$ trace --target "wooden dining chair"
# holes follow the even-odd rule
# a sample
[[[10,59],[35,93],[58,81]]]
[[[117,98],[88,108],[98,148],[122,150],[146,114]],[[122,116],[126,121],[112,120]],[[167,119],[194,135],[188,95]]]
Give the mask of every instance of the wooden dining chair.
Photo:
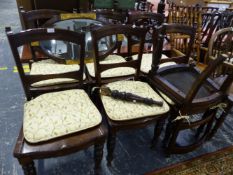
[[[17,58],[17,67],[21,67],[19,69],[20,76],[36,77],[29,80],[31,81],[25,81],[23,85],[24,85],[27,90],[24,92],[29,94],[33,97],[45,92],[55,91],[61,89],[70,89],[79,86],[80,80],[76,73],[80,70],[80,65],[76,64],[67,64],[69,61],[69,55],[71,51],[67,46],[69,45],[73,45],[74,50],[71,52],[75,52],[79,58],[79,62],[84,59],[85,51],[85,34],[76,32],[69,31],[50,28],[51,29],[47,29],[47,33],[44,34],[40,31],[46,31],[46,29],[41,30],[33,29],[29,29],[26,37],[30,37],[24,43],[21,48],[22,49],[25,45],[29,45],[36,42],[38,46],[41,45],[41,49],[43,49],[43,52],[47,52],[47,58],[42,60],[38,58],[31,59],[29,62],[30,63],[28,72],[24,71],[23,67],[27,64],[18,61],[19,61],[21,57],[21,50],[13,50],[14,56]],[[13,47],[15,42],[16,44],[18,39],[24,41],[24,32],[22,31],[16,36],[19,38],[13,37],[9,37],[12,35],[8,35],[11,47]],[[11,32],[11,28],[6,28],[7,33]],[[51,36],[49,38],[46,34],[51,32]],[[85,85],[85,75],[82,81]],[[35,36],[33,39],[33,35],[36,35],[38,40],[35,39]],[[41,37],[38,33],[41,32]],[[75,39],[71,38],[72,35]],[[64,36],[61,35],[64,33]]]
[[[200,59],[203,63],[207,64],[208,52],[208,45],[211,37],[218,29],[219,21],[220,23],[221,14],[217,12],[214,12],[210,13],[202,13],[202,25],[201,42],[200,55]]]
[[[127,13],[125,12],[120,12],[109,10],[101,9],[99,9],[95,11],[96,13],[97,19],[104,22],[104,23],[115,24],[122,24],[126,23]]]
[[[151,70],[148,76],[149,84],[153,87],[158,89],[161,96],[167,101],[171,108],[171,114],[166,129],[164,144],[167,154],[174,154],[185,153],[194,150],[210,138],[214,124],[218,115],[217,111],[223,106],[228,108],[230,104],[226,90],[229,87],[232,80],[232,74],[224,81],[223,85],[219,86],[211,79],[211,74],[226,60],[225,56],[220,55],[217,59],[210,63],[204,71],[202,72],[193,65],[185,64],[180,64],[168,66],[160,69],[156,69],[157,65],[152,65],[155,69]],[[179,142],[179,138],[183,136],[181,132],[185,132],[188,134],[191,129],[192,131],[188,138],[182,138],[183,142]],[[159,60],[153,60],[153,64],[158,64]],[[184,140],[188,141],[184,143]]]
[[[202,15],[201,8],[198,6],[180,6],[176,5],[176,6],[171,5],[169,9],[168,19],[168,23],[177,23],[187,25],[193,27],[197,28],[196,29],[195,41],[194,42],[192,56],[194,60],[198,63],[200,60],[200,48],[201,34],[202,18],[201,13]],[[181,36],[184,37],[186,36]]]
[[[14,155],[18,160],[22,167],[25,175],[29,174],[32,175],[36,174],[34,163],[34,160],[43,159],[62,156],[77,152],[94,144],[95,170],[99,170],[103,152],[103,147],[105,139],[106,130],[103,124],[101,115],[95,105],[93,104],[85,90],[83,78],[84,64],[84,35],[76,32],[58,29],[47,29],[42,28],[23,31],[18,33],[14,33],[8,29],[7,31],[7,35],[19,74],[26,96],[27,100],[24,106],[24,113],[23,124],[16,142],[14,151]],[[20,47],[31,42],[46,40],[52,40],[55,39],[62,40],[75,43],[80,46],[80,64],[78,65],[78,70],[74,69],[72,72],[64,73],[54,73],[52,69],[49,75],[26,74],[23,69],[23,65],[20,61]],[[33,84],[44,81],[47,81],[51,79],[69,79],[76,79],[76,86],[67,88],[65,90],[59,86],[53,86],[52,91],[53,92],[36,94],[35,91],[41,91],[41,88],[36,88]],[[42,63],[40,69],[42,69],[44,65]]]
[[[48,20],[55,16],[59,16],[62,13],[67,13],[64,11],[49,9],[40,9],[28,11],[26,11],[23,9],[20,10],[20,15],[22,16],[23,24],[23,29],[36,28],[43,26],[44,23]]]
[[[107,145],[108,153],[107,157],[108,165],[111,165],[115,144],[117,132],[130,129],[144,127],[149,124],[157,123],[154,130],[154,135],[152,143],[154,144],[159,136],[165,119],[168,115],[169,111],[167,104],[163,102],[162,98],[145,82],[140,81],[139,78],[140,65],[143,49],[146,30],[142,28],[134,28],[128,25],[109,25],[92,31],[93,42],[95,54],[95,58],[94,67],[97,86],[94,91],[93,95],[103,114],[107,120],[109,131]],[[118,34],[123,34],[129,39],[134,36],[140,39],[139,51],[137,60],[123,61],[113,61],[107,62],[99,61],[107,57],[114,51],[109,49],[106,53],[101,51],[98,44],[102,38],[109,36],[115,35]],[[145,98],[149,98],[159,102],[159,104],[151,105],[140,103],[139,99],[132,100],[130,97],[135,95]],[[110,75],[108,71],[112,71],[110,76],[106,78],[106,74]],[[131,73],[130,77],[125,75]],[[127,79],[125,78],[131,78],[131,80]],[[101,91],[98,91],[99,87]],[[113,97],[115,92],[115,98]]]
[[[142,12],[138,13],[132,13],[134,12],[130,13],[129,12],[128,23],[129,24],[134,26],[146,28],[148,32],[147,32],[145,40],[145,43],[148,43],[149,45],[147,49],[145,50],[147,51],[149,50],[150,52],[150,48],[152,44],[152,35],[154,28],[155,28],[161,25],[164,21],[164,15],[157,13]],[[133,38],[130,44],[137,44],[140,42],[136,39],[138,38]],[[128,45],[129,49],[130,48],[132,47]]]
[[[193,44],[194,44],[195,32],[195,28],[186,25],[178,24],[163,24],[163,25],[156,28],[154,28],[152,36],[153,48],[152,53],[143,53],[140,71],[142,76],[145,78],[151,69],[156,69],[156,70],[166,66],[184,63],[186,64],[189,63]],[[133,60],[137,59],[137,55],[132,55]],[[157,62],[152,64],[152,60],[160,62]],[[179,36],[181,35],[186,36],[183,38]],[[158,67],[153,67],[153,65],[155,65]]]
[[[29,29],[43,27],[43,26],[47,21],[56,16],[58,16],[62,13],[66,13],[66,12],[58,10],[48,9],[40,9],[28,11],[25,11],[22,7],[19,12],[20,15],[22,19],[23,24],[22,27],[24,29]],[[35,43],[33,43],[31,44],[26,46],[26,44],[23,49],[23,53],[21,61],[24,62],[28,62],[32,59],[36,60],[38,57],[38,59],[42,59],[47,58],[47,56],[45,52]]]

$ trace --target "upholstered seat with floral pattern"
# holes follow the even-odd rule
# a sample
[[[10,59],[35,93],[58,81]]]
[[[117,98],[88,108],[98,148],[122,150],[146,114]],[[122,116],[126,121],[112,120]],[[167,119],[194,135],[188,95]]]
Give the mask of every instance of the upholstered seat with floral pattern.
[[[72,65],[60,64],[51,59],[49,59],[45,60],[39,61],[32,63],[31,68],[30,75],[43,75],[54,74],[65,73],[79,70],[79,65],[75,64]],[[52,79],[40,81],[32,84],[31,86],[36,87],[40,87],[53,85],[67,83],[74,83],[78,81],[79,80],[68,78],[55,78],[57,79]]]
[[[147,74],[151,70],[152,60],[152,53],[144,53],[142,56],[141,68],[140,69],[143,73]],[[173,62],[165,62],[167,63],[163,63],[159,65],[159,69],[160,68],[167,66],[174,65],[177,63]],[[164,59],[169,58],[165,55],[162,55],[162,58],[160,59]],[[133,55],[133,57],[132,57],[134,60],[138,58],[136,57],[139,55]]]
[[[49,140],[55,138],[87,129],[96,126],[101,123],[102,118],[98,110],[89,98],[85,91],[80,89],[70,90],[43,94],[28,102],[24,106],[24,115],[23,128],[24,136],[27,141],[31,143],[36,143]]]
[[[155,105],[147,105],[142,103],[138,103],[130,102],[122,100],[115,99],[111,97],[102,95],[101,97],[104,108],[107,114],[111,120],[119,121],[136,119],[146,117],[163,114],[168,112],[169,110],[169,106],[164,102],[162,107]],[[117,90],[121,92],[126,92],[135,94],[143,97],[150,98],[157,101],[164,101],[147,83],[139,81],[118,81],[116,82],[110,83],[105,86],[109,87],[112,90]]]
[[[120,76],[125,76],[135,74],[135,69],[128,67],[121,67],[119,68],[115,68],[107,70],[101,73],[101,77],[104,78]],[[101,61],[100,64],[109,64],[125,62],[127,61],[122,57],[118,55],[110,55],[106,57],[105,60]],[[95,77],[94,63],[90,63],[86,64],[89,74],[93,77]]]

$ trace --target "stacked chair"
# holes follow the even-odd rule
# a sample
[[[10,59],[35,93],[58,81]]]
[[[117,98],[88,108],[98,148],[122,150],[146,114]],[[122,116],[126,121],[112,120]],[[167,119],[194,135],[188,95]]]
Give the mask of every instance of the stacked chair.
[[[153,60],[152,70],[150,71],[148,79],[150,83],[153,87],[158,89],[171,107],[171,115],[168,122],[164,141],[164,145],[167,149],[167,154],[180,153],[184,153],[193,150],[202,144],[212,136],[213,128],[217,127],[215,124],[217,116],[217,111],[221,109],[221,105],[224,105],[228,109],[232,105],[228,98],[226,90],[228,89],[232,80],[232,74],[229,75],[224,81],[222,85],[218,86],[211,78],[211,76],[215,71],[227,58],[223,55],[219,55],[213,62],[212,61],[202,73],[194,65],[184,64],[180,64],[168,66],[158,69],[159,60]],[[179,136],[182,131],[191,129],[196,132],[191,134],[190,142],[185,145],[180,145],[177,141]]]

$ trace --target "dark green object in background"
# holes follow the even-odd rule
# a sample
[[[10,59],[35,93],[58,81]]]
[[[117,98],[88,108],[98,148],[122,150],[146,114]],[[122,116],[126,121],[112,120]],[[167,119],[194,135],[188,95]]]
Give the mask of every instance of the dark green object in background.
[[[94,3],[94,8],[98,8],[96,9],[100,8],[99,9],[107,8],[108,10],[108,8],[112,9],[113,7],[113,0],[95,0]]]
[[[117,0],[117,9],[134,9],[135,5],[135,0]]]

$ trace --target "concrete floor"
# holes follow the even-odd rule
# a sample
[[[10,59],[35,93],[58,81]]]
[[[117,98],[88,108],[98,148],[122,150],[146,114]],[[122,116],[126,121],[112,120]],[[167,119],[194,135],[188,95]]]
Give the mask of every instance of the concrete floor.
[[[4,28],[7,26],[11,26],[14,31],[20,31],[20,25],[15,0],[0,0],[0,175],[22,175],[23,173],[17,161],[12,154],[14,146],[20,127],[22,123],[24,96],[18,74],[15,72],[14,63],[10,49],[4,33]],[[119,133],[116,144],[115,157],[112,168],[108,168],[106,165],[106,145],[104,149],[104,157],[102,163],[102,170],[101,174],[106,175],[134,175],[143,174],[147,172],[192,158],[206,153],[215,151],[233,144],[233,139],[232,135],[233,127],[231,124],[233,121],[232,115],[230,114],[222,127],[211,141],[204,144],[202,147],[191,153],[180,155],[173,155],[168,158],[164,157],[161,147],[161,139],[156,150],[150,150],[150,139],[152,138],[153,128],[149,127],[135,131],[123,132]],[[88,149],[74,154],[59,158],[36,161],[36,165],[41,175],[72,175],[77,174],[84,175],[93,174],[93,149],[92,147]],[[182,138],[186,140],[190,138]]]

